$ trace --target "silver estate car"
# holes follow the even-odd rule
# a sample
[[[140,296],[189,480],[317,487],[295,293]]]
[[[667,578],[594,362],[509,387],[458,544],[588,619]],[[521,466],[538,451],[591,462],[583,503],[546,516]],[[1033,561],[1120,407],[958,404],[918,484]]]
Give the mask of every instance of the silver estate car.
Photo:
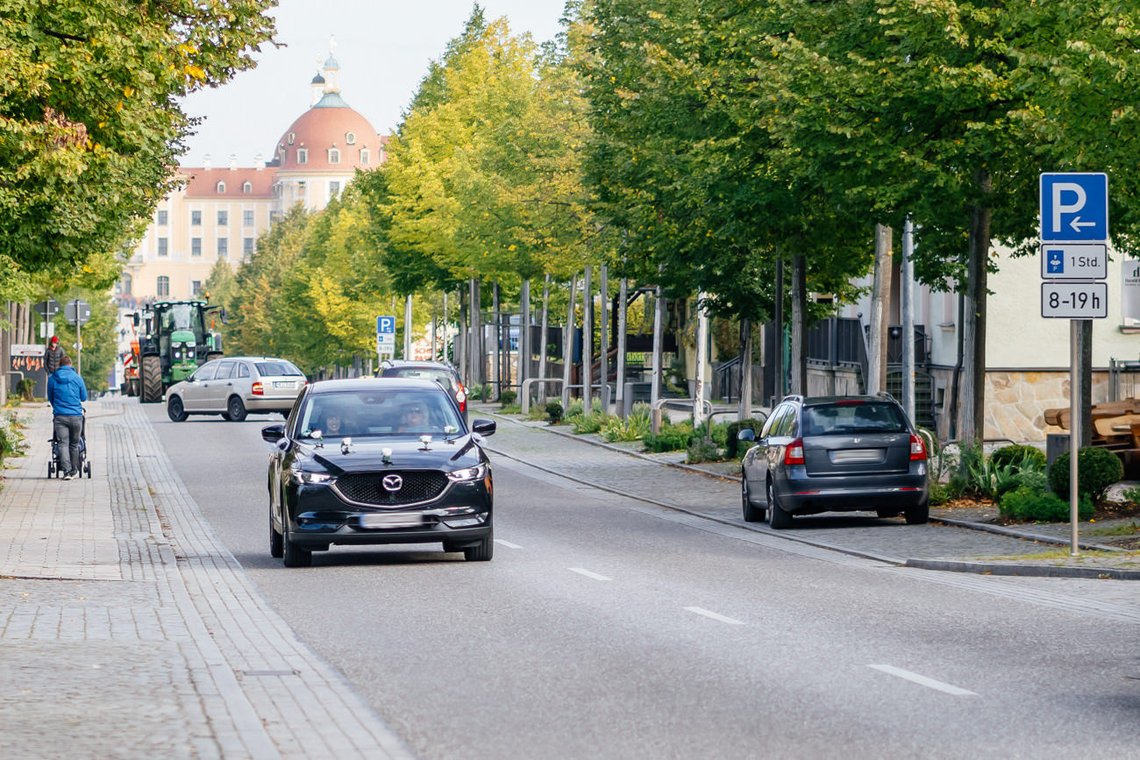
[[[183,421],[191,414],[217,414],[230,421],[243,421],[249,413],[279,413],[287,416],[298,396],[307,383],[307,379],[300,369],[287,360],[271,357],[240,356],[217,359],[203,364],[187,379],[171,386],[164,395],[169,418],[177,423]]]
[[[742,504],[744,521],[759,522],[766,518],[772,529],[791,528],[793,516],[832,511],[873,511],[880,517],[904,516],[907,524],[920,524],[928,521],[928,466],[925,444],[899,404],[886,394],[872,396],[810,397],[786,396],[774,410],[757,437],[751,429],[741,430],[737,439],[753,443],[742,461]]]

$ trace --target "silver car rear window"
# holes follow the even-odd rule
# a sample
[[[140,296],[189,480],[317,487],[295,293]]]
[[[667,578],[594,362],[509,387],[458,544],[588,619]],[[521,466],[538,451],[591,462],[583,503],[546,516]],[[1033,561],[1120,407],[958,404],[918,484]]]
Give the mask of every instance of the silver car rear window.
[[[841,403],[808,406],[803,409],[803,436],[864,432],[902,432],[908,430],[905,418],[898,407],[892,404],[876,402],[839,402]]]
[[[257,371],[262,376],[298,376],[303,374],[300,370],[289,362],[281,361],[256,362]]]

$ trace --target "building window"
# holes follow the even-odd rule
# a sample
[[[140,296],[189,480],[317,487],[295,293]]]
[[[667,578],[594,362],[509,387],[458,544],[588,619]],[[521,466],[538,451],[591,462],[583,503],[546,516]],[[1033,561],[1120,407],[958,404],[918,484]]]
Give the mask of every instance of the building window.
[[[307,186],[306,181],[302,180],[297,182],[297,189],[299,194],[303,196],[307,193]]]
[[[201,226],[202,222],[202,214],[201,210],[191,210],[191,226]]]
[[[307,148],[297,148],[297,164],[307,164]]]
[[[158,297],[169,297],[170,293],[170,282],[168,276],[157,276],[156,293]]]
[[[329,186],[329,195],[330,199],[334,199],[338,197],[340,192],[340,186],[342,184],[338,181],[330,181]]]
[[[191,255],[194,257],[200,257],[202,254],[202,237],[193,237],[191,240]]]
[[[202,288],[202,284],[200,280],[191,280],[191,296],[198,296],[201,292]]]
[[[369,149],[365,148],[360,148],[360,164],[363,166],[367,166],[370,161],[370,153]]]
[[[228,226],[228,210],[218,210],[217,213],[217,222],[218,226]]]
[[[287,137],[287,141],[289,145],[293,144],[295,140],[295,134],[294,132],[290,132]]]
[[[217,239],[217,257],[220,259],[225,259],[228,254],[228,238],[222,238]]]
[[[356,140],[356,136],[354,132],[347,132],[345,135],[345,139],[347,144],[351,145],[355,144]]]
[[[243,193],[252,193],[252,183],[248,181],[243,183],[242,190]]]
[[[252,227],[255,222],[254,210],[243,210],[243,226],[248,227]]]
[[[329,148],[328,151],[328,164],[339,164],[340,160],[340,153],[339,149],[335,148]]]
[[[243,256],[247,258],[251,256],[254,252],[255,239],[251,237],[245,237],[243,240]]]
[[[157,224],[161,226],[166,226],[168,223],[168,211],[164,209],[157,211]]]
[[[160,237],[157,241],[157,255],[160,257],[167,257],[169,252],[168,238],[164,237]]]
[[[216,187],[216,192],[223,195],[226,191],[226,185],[224,181],[218,181]]]

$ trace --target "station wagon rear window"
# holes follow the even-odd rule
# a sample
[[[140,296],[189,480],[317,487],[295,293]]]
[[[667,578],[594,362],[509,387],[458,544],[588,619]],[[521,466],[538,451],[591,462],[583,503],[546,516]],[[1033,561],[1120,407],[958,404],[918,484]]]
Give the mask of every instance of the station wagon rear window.
[[[883,432],[904,432],[908,430],[907,423],[900,409],[893,404],[870,401],[857,403],[829,404],[808,406],[803,409],[803,436],[820,435]]]
[[[271,362],[257,362],[256,365],[258,372],[261,376],[299,376],[304,374],[300,370],[289,362],[281,361],[275,361]]]

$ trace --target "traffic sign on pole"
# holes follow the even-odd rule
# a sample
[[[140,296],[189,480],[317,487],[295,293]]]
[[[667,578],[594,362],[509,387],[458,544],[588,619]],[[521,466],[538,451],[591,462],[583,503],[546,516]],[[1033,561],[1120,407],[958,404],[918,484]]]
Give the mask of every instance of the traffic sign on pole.
[[[1109,237],[1108,202],[1108,181],[1106,173],[1041,173],[1040,178],[1040,230],[1042,243],[1058,242],[1107,244]]]
[[[1107,275],[1107,246],[1100,244],[1042,244],[1042,275],[1043,279],[1072,280],[1106,279]]]
[[[393,316],[377,316],[377,349],[378,355],[382,358],[386,355],[392,357],[395,353],[396,318]]]
[[[1107,317],[1107,284],[1103,282],[1045,281],[1042,285],[1041,314],[1045,318],[1060,318],[1080,320],[1089,319],[1102,319]]]

